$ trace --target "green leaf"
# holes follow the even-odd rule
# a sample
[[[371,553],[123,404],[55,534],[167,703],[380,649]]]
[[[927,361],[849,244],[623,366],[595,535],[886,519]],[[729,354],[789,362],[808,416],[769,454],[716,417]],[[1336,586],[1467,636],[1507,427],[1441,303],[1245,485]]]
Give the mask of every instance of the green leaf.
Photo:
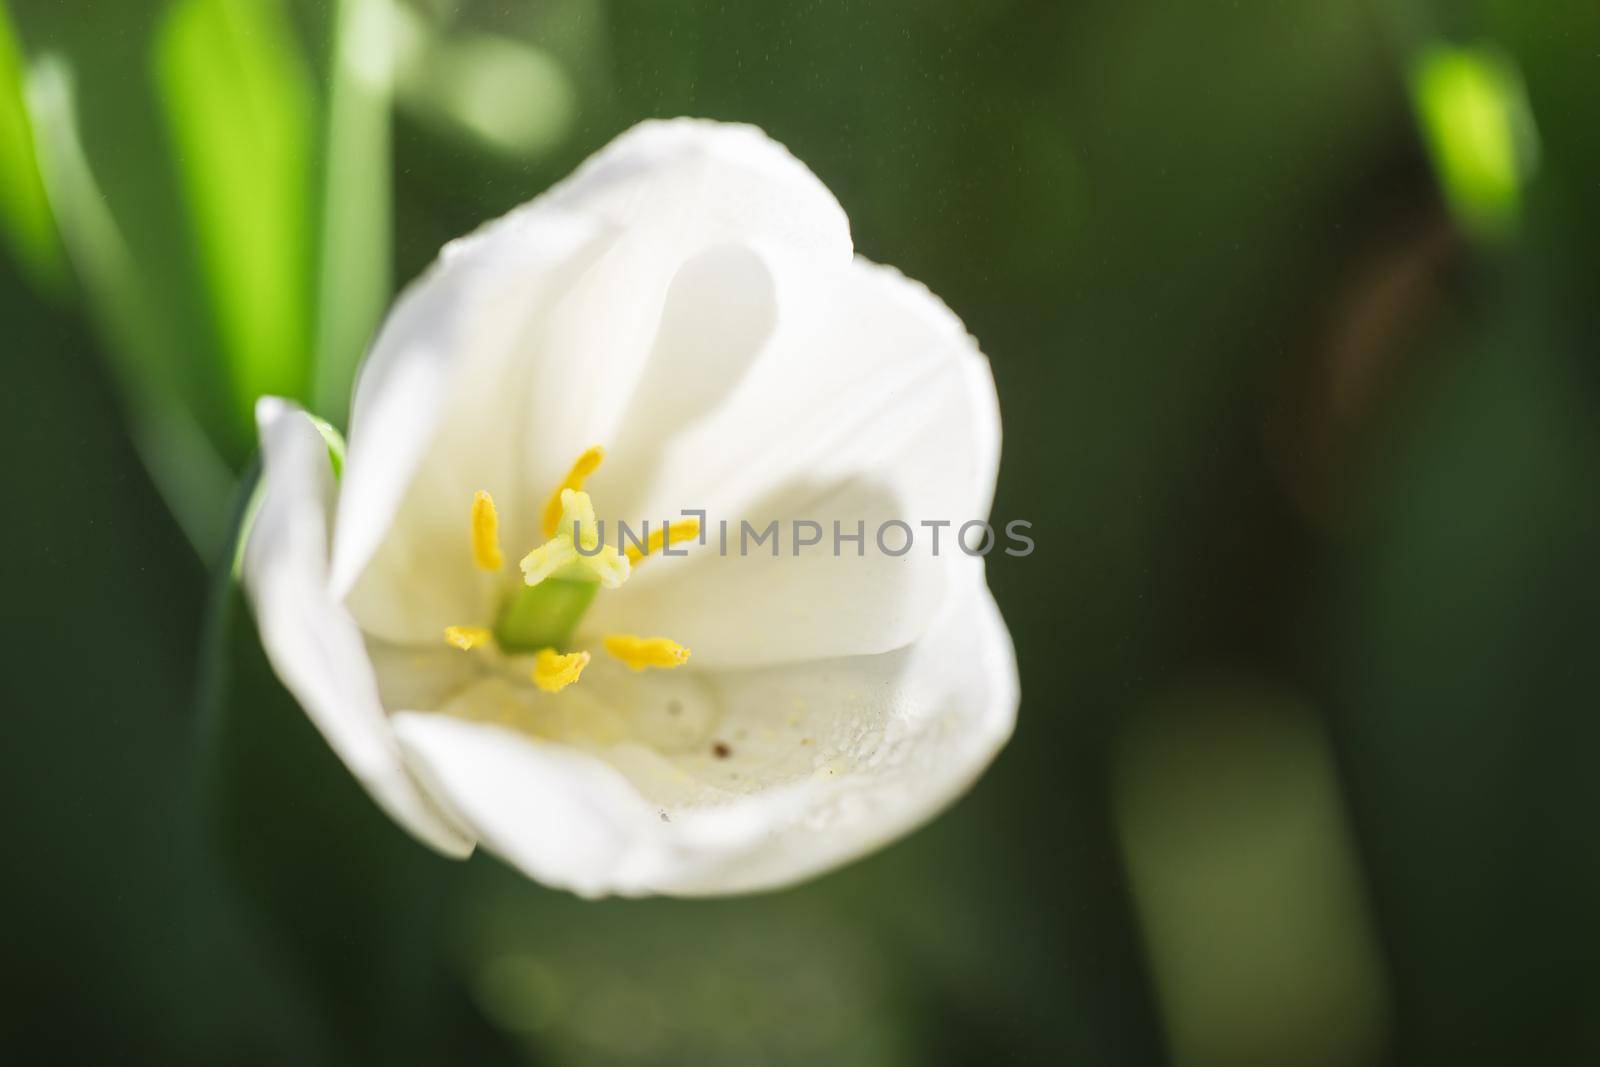
[[[79,136],[72,72],[63,60],[46,56],[31,69],[26,92],[30,116],[41,135],[37,146],[40,172],[63,239],[105,346],[115,382],[128,416],[133,443],[163,498],[198,553],[209,560],[219,550],[226,532],[226,504],[232,490],[233,476],[198,422],[176,393],[171,376],[162,372],[178,343],[172,324],[163,317],[91,170]]]
[[[63,280],[63,262],[47,197],[38,169],[33,132],[23,92],[22,60],[15,33],[4,5],[0,1],[0,229],[11,244],[19,261],[39,285],[54,288]]]
[[[1481,237],[1501,237],[1514,227],[1519,217],[1523,182],[1533,168],[1537,153],[1537,139],[1522,83],[1510,61],[1489,50],[1432,45],[1420,54],[1411,67],[1410,79],[1413,102],[1436,172],[1455,216],[1471,231]]]
[[[272,0],[183,0],[172,9],[158,39],[156,60],[159,87],[230,377],[236,418],[247,424],[257,397],[266,393],[306,400],[310,359],[312,133],[315,99],[308,71],[282,6]]]

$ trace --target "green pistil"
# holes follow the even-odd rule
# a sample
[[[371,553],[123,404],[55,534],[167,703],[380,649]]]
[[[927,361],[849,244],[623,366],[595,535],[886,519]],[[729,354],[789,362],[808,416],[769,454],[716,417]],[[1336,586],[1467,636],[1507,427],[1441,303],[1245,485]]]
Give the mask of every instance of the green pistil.
[[[600,584],[591,577],[551,576],[535,586],[522,585],[503,607],[494,631],[496,640],[503,651],[515,653],[533,653],[545,648],[566,649],[578,625],[596,594]]]

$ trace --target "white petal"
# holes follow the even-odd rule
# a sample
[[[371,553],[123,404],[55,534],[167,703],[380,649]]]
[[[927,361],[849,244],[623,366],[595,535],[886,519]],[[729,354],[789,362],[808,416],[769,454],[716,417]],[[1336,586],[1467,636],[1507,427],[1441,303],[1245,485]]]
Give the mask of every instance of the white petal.
[[[848,262],[851,253],[846,219],[824,187],[787,152],[753,128],[684,120],[643,124],[620,137],[552,191],[450,249],[435,270],[413,286],[390,317],[358,382],[334,555],[334,583],[365,628],[393,641],[428,641],[443,624],[483,624],[499,591],[472,576],[464,514],[474,490],[487,487],[503,504],[502,532],[514,557],[538,540],[532,515],[573,458],[587,445],[613,442],[620,421],[653,429],[629,413],[651,411],[657,433],[715,401],[753,356],[772,324],[770,286],[739,249],[747,241],[771,242],[802,261]],[[684,388],[672,403],[650,404],[650,366],[665,316],[670,344],[673,300],[694,308],[721,307],[715,334],[696,338],[723,369],[704,389]]]
[[[580,450],[600,442],[613,451],[607,473],[644,460],[661,435],[716,402],[755,356],[772,323],[771,283],[748,248],[768,245],[804,264],[845,265],[853,254],[847,219],[833,196],[804,165],[755,127],[680,119],[641,123],[615,140],[537,202],[605,222],[617,240],[552,311],[535,370],[525,459],[530,491],[546,493]],[[688,344],[697,357],[693,365],[677,365],[677,348]],[[647,412],[651,423],[631,428],[628,419]]]
[[[480,655],[464,652],[441,641],[424,645],[397,645],[369,637],[366,645],[376,679],[382,706],[389,711],[439,708],[454,695],[467,688],[481,676],[483,665]]]
[[[597,216],[619,229],[666,220],[702,247],[717,243],[759,240],[827,260],[849,259],[852,249],[847,218],[835,199],[809,169],[755,126],[684,118],[646,121],[624,132],[546,195],[556,204],[571,211]]]
[[[651,559],[617,595],[597,601],[585,629],[667,635],[693,649],[698,665],[748,665],[887,651],[916,639],[945,595],[947,557],[960,557],[955,535],[964,522],[986,519],[995,483],[1000,438],[997,402],[987,362],[955,316],[923,287],[889,269],[859,261],[827,271],[769,251],[765,258],[777,279],[778,328],[755,363],[718,409],[662,445],[653,485],[630,520],[675,518],[681,509],[704,509],[711,527],[706,545],[684,560]],[[773,560],[766,545],[741,558],[743,521],[759,533],[774,519],[780,522],[781,556]],[[797,518],[821,524],[824,543],[793,556],[792,524]],[[866,526],[865,559],[846,541],[834,556],[834,521],[846,536]],[[898,557],[907,531],[882,526],[888,519],[907,523],[914,540],[910,552]],[[724,556],[719,523],[727,520],[729,533]],[[922,523],[948,523],[937,532]]]
[[[941,559],[919,551],[898,557],[886,555],[873,543],[878,528],[909,513],[890,482],[866,478],[818,484],[797,480],[777,485],[772,495],[734,513],[727,530],[727,555],[722,554],[720,529],[708,533],[706,546],[684,545],[688,559],[652,558],[640,564],[624,587],[596,600],[583,622],[579,637],[594,642],[613,632],[666,636],[690,649],[696,669],[746,667],[886,652],[906,645],[921,633],[946,596],[946,573],[959,563],[953,543],[941,544]],[[859,555],[853,543],[833,554],[833,526],[853,536],[859,527],[864,540]],[[794,520],[817,523],[801,532],[824,540],[794,553]],[[892,551],[900,550],[902,532],[893,529],[885,540]],[[741,526],[745,515],[754,516],[748,531]]]
[[[264,495],[250,535],[244,563],[244,581],[251,596],[263,645],[275,670],[338,755],[390,816],[423,842],[444,853],[460,857],[469,854],[474,844],[429,801],[409,774],[379,698],[362,636],[345,610],[330,593],[328,582],[328,522],[333,490],[331,465],[324,439],[303,412],[286,402],[264,397],[256,408],[262,443]]]
[[[1015,660],[1008,632],[978,570],[978,582],[950,599],[936,622],[914,645],[886,655],[753,670],[719,680],[729,719],[723,729],[747,735],[718,766],[731,773],[740,767],[740,745],[749,746],[755,773],[777,774],[804,766],[811,772],[805,782],[768,790],[773,823],[759,845],[729,850],[715,868],[688,870],[660,888],[674,895],[699,896],[770,889],[808,878],[875,850],[931,819],[971,786],[1012,734],[1019,697]],[[794,747],[795,718],[804,730],[819,730],[811,745]],[[784,812],[787,794],[804,791],[804,808]],[[763,731],[786,735],[773,741]]]
[[[631,742],[590,751],[542,739],[503,726],[426,713],[396,715],[396,728],[415,766],[491,849],[537,880],[587,895],[655,893],[701,895],[766,889],[814,875],[877,847],[932,816],[971,783],[1011,733],[1017,700],[1015,665],[1007,635],[975,565],[932,629],[914,646],[889,654],[722,674],[709,679],[723,707],[714,744],[661,752]]]
[[[440,794],[449,798],[461,819],[474,826],[483,843],[537,881],[586,896],[647,893],[649,885],[683,861],[669,836],[653,832],[659,818],[617,770],[582,752],[556,743],[534,740],[501,727],[470,722],[439,714],[403,713],[395,717],[395,727],[412,760]]]
[[[583,269],[603,253],[608,241],[591,222],[552,211],[523,211],[448,247],[435,268],[408,289],[390,314],[358,379],[352,413],[350,445],[339,500],[333,559],[333,585],[368,631],[396,641],[415,641],[447,624],[482,624],[496,589],[474,570],[468,518],[474,492],[487,488],[501,504],[503,536],[525,540],[531,535],[533,504],[523,489],[519,459],[526,428],[521,401],[530,385],[527,350],[543,316]]]

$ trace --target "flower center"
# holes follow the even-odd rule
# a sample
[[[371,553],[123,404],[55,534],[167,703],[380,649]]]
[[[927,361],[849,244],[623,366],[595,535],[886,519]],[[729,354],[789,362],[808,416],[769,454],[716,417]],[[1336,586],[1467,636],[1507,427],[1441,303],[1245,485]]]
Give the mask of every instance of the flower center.
[[[576,629],[599,590],[620,588],[636,565],[660,549],[699,536],[699,523],[693,520],[672,524],[651,534],[642,549],[631,545],[626,553],[603,543],[592,501],[582,486],[604,459],[604,450],[595,445],[581,454],[547,501],[542,514],[542,529],[547,540],[527,553],[518,563],[523,582],[504,600],[492,625],[458,625],[445,628],[445,642],[465,652],[493,645],[505,654],[534,656],[530,680],[543,691],[555,693],[576,682],[592,657],[588,650],[571,648]],[[633,671],[676,668],[688,660],[690,651],[667,637],[609,634],[601,641],[605,651]],[[500,546],[497,509],[489,492],[478,490],[471,504],[471,543],[475,565],[485,573],[501,573],[505,560]]]

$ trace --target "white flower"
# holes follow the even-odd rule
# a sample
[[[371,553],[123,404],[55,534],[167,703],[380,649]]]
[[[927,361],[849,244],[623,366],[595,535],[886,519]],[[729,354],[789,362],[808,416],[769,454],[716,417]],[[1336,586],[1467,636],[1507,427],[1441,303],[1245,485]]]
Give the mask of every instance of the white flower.
[[[967,788],[1011,733],[1018,696],[1013,651],[976,559],[921,522],[986,517],[1000,450],[998,416],[989,366],[956,318],[919,284],[856,257],[839,204],[805,167],[755,128],[682,120],[646,123],[622,136],[553,190],[450,247],[393,308],[358,379],[341,478],[312,419],[286,401],[260,402],[265,494],[246,549],[245,576],[269,659],[334,749],[392,817],[438,851],[464,857],[479,841],[536,880],[585,894],[716,894],[780,886],[833,867],[909,831]],[[760,533],[772,518],[783,521],[782,555],[737,552],[740,519]],[[872,542],[884,519],[901,519],[918,533],[911,553],[891,557]],[[616,519],[657,530],[649,551],[616,552]],[[818,522],[824,543],[795,556],[788,535],[793,518]],[[832,551],[833,522],[867,537]],[[723,554],[715,526],[727,519],[735,540]],[[706,530],[682,519],[683,509],[704,510]],[[666,558],[659,528],[675,518]]]

